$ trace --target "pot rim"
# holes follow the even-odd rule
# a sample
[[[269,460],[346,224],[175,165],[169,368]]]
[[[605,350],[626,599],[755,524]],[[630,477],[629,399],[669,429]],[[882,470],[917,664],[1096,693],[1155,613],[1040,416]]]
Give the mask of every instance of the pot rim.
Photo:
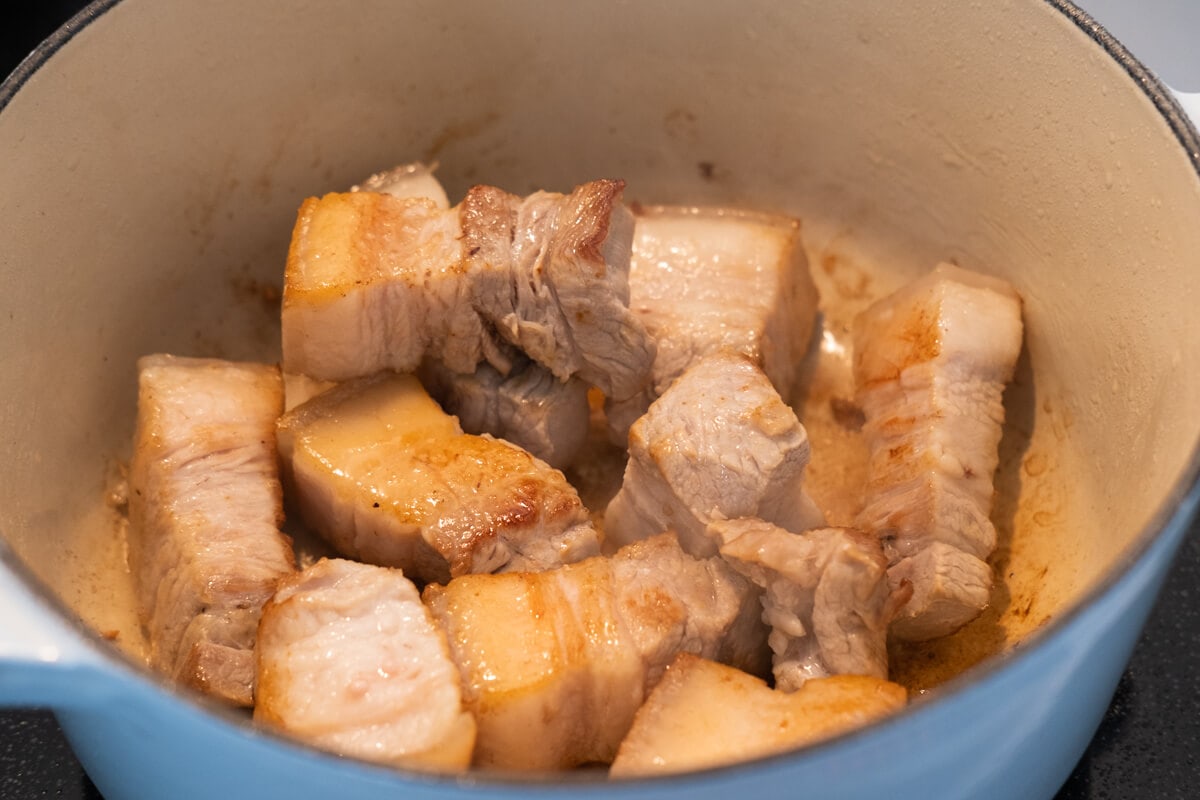
[[[803,762],[871,736],[925,712],[930,705],[939,706],[1008,672],[1040,651],[1129,576],[1161,539],[1186,528],[1200,504],[1200,440],[1196,441],[1186,465],[1161,504],[1121,555],[1089,590],[1021,641],[1021,646],[1002,656],[989,658],[940,685],[932,695],[914,698],[905,708],[880,721],[798,749],[731,764],[670,775],[610,779],[605,772],[571,772],[524,775],[476,770],[461,774],[439,774],[387,766],[352,757],[342,757],[270,729],[247,723],[246,716],[196,691],[180,687],[146,665],[134,662],[113,643],[85,624],[16,554],[0,534],[0,567],[14,573],[38,601],[54,610],[79,636],[88,653],[95,656],[102,674],[143,687],[148,684],[173,699],[180,699],[249,733],[268,738],[275,744],[345,767],[349,765],[396,781],[441,786],[536,790],[568,787],[575,791],[592,789],[611,791],[727,776],[773,764]],[[1070,20],[1120,65],[1167,123],[1200,181],[1200,119],[1192,122],[1168,88],[1097,21],[1069,0],[1040,0]],[[0,85],[0,114],[28,80],[67,42],[123,0],[93,0],[34,49]]]

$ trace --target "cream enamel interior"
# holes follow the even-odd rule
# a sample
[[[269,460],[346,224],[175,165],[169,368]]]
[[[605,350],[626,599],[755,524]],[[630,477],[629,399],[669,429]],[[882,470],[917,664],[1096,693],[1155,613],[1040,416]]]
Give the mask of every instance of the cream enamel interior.
[[[3,288],[0,428],[7,457],[0,487],[0,530],[31,567],[101,630],[126,630],[132,598],[111,575],[124,556],[104,499],[106,483],[130,448],[137,356],[154,351],[269,360],[278,358],[277,292],[292,223],[300,201],[404,160],[435,159],[452,199],[476,181],[520,191],[568,187],[593,176],[624,177],[629,198],[650,202],[722,203],[799,214],[834,340],[857,308],[943,259],[1000,275],[1015,283],[1025,300],[1027,355],[1008,401],[1009,415],[995,516],[1006,544],[996,560],[1008,579],[989,614],[953,645],[973,660],[1032,630],[1106,574],[1159,508],[1196,447],[1200,422],[1200,180],[1184,149],[1128,74],[1066,16],[1044,2],[859,4],[805,2],[516,4],[367,1],[348,7],[318,2],[125,2],[112,6],[36,71],[0,115],[0,165],[0,284]]]

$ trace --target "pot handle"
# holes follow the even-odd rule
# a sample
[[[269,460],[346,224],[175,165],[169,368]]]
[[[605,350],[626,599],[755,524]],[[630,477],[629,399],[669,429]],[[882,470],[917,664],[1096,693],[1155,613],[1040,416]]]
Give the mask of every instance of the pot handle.
[[[96,643],[88,640],[81,627],[69,622],[65,612],[55,608],[56,602],[32,588],[36,578],[29,574],[0,540],[0,707],[50,707],[58,709],[93,705],[110,697],[117,687],[119,671],[114,670]]]

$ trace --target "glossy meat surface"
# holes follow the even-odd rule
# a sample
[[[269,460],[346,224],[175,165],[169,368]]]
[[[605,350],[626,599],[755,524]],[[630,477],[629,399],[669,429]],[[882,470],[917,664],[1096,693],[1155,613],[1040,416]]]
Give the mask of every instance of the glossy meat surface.
[[[511,444],[491,437],[463,434],[455,418],[444,413],[413,376],[382,373],[372,377],[343,383],[285,414],[278,423],[279,448],[289,472],[295,500],[306,523],[345,556],[384,566],[400,567],[417,581],[432,581],[472,572],[544,569],[588,557],[599,552],[598,536],[577,494],[562,473]]]

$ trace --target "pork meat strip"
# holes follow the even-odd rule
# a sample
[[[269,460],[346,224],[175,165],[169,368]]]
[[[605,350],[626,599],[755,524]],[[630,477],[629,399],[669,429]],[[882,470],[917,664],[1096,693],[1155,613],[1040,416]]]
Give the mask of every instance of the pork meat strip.
[[[283,407],[282,380],[275,366],[159,355],[141,357],[138,363],[138,418],[129,476],[129,560],[140,602],[139,614],[148,636],[151,664],[180,682],[237,705],[250,706],[253,700],[253,647],[261,609],[280,579],[295,571],[291,540],[278,529],[284,519],[273,426]]]
[[[892,582],[911,581],[914,597],[893,624],[893,633],[902,639],[923,640],[949,634],[976,617],[987,604],[992,584],[991,569],[985,561],[995,548],[996,534],[990,515],[998,450],[1004,420],[1003,391],[1013,374],[1022,343],[1021,299],[1011,285],[1001,280],[942,263],[928,275],[866,309],[854,324],[854,368],[858,403],[866,416],[862,431],[870,449],[865,505],[855,526],[880,536],[895,575]]]

